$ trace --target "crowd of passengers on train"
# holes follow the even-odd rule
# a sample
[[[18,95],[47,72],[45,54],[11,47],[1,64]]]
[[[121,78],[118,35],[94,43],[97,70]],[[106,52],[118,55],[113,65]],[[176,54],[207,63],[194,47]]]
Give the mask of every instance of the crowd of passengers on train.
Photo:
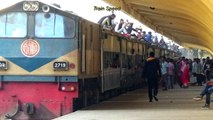
[[[115,14],[110,14],[112,15],[105,16],[101,18],[98,22],[103,28],[104,29],[110,30],[110,31],[119,33],[123,35],[124,37],[137,39],[139,41],[143,41],[147,43],[149,45],[154,45],[163,48],[170,49],[176,52],[179,52],[179,46],[175,45],[174,43],[172,44],[167,45],[164,39],[162,35],[160,40],[158,40],[157,34],[153,36],[151,31],[143,31],[142,27],[140,26],[136,28],[133,28],[134,23],[127,21],[129,20],[120,19],[119,23],[117,24],[115,24],[114,20],[116,16]]]

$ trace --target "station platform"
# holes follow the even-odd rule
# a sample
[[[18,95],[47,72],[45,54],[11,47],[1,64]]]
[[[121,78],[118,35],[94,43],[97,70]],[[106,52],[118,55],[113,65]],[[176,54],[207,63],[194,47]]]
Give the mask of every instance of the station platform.
[[[148,100],[147,89],[140,89],[130,92],[123,94],[119,96],[92,106],[86,108],[61,117],[54,119],[57,120],[213,120],[213,104],[210,110],[202,110],[201,108],[205,102],[205,98],[201,101],[194,101],[192,97],[199,95],[200,91],[202,90],[203,86],[191,86],[186,89],[180,88],[179,86],[175,86],[175,89],[171,89],[166,91],[159,90],[158,99],[159,99],[158,103],[157,101],[149,102]]]

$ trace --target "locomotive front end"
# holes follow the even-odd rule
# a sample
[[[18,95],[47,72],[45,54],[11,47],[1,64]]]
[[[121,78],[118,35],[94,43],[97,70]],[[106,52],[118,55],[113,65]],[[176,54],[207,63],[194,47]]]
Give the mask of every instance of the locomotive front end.
[[[77,33],[78,29],[78,23],[77,21],[78,17],[62,10],[55,6],[46,4],[36,1],[23,1],[0,11],[0,66],[0,115],[2,119],[50,119],[69,113],[73,111],[73,99],[78,97],[78,37]]]

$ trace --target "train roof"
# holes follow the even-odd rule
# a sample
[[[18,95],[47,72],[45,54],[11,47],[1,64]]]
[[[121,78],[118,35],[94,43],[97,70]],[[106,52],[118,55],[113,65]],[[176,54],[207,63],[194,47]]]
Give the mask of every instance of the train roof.
[[[211,53],[213,53],[213,39],[212,41],[213,35],[213,25],[211,21],[213,20],[213,4],[212,0],[103,0],[114,6],[122,7],[121,9],[135,18],[151,28],[156,31],[168,37],[178,43],[184,47],[188,47],[197,48],[209,51]]]

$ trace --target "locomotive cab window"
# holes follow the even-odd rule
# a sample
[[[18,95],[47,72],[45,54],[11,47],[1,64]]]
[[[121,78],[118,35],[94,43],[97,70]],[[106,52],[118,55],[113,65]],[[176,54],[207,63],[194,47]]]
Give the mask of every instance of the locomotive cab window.
[[[37,13],[35,17],[35,34],[37,37],[48,38],[54,38],[52,37],[61,38],[70,38],[74,37],[75,33],[75,21],[70,18],[53,13]]]
[[[26,13],[20,12],[11,12],[1,15],[0,16],[0,37],[25,37],[27,33],[27,17]],[[23,24],[20,24],[21,23]]]

